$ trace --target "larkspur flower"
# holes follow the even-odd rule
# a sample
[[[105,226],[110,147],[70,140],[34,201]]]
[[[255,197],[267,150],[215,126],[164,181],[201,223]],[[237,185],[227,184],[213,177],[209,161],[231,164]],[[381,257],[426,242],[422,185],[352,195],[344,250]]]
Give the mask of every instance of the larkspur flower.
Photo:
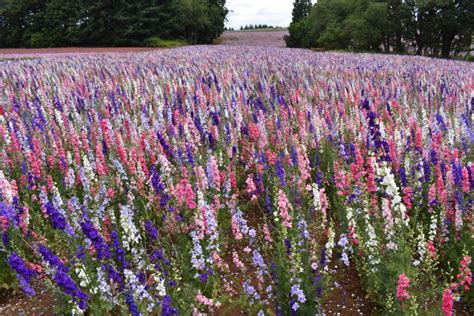
[[[97,255],[98,259],[107,259],[111,257],[110,251],[108,246],[98,232],[94,226],[90,221],[85,221],[81,223],[81,227],[83,232],[85,236],[90,239],[93,245],[97,251]]]
[[[36,276],[36,272],[25,265],[25,261],[14,252],[12,252],[8,258],[8,263],[11,268],[16,271],[18,278],[23,290],[27,295],[31,296],[35,295],[35,290],[31,287],[30,282],[31,279]]]
[[[441,308],[444,315],[445,316],[449,316],[453,315],[453,296],[451,290],[447,289],[445,289],[442,294],[442,308]]]
[[[131,314],[178,314],[173,300],[187,312],[220,313],[218,303],[224,293],[232,305],[243,294],[250,303],[242,308],[244,313],[321,314],[326,298],[332,295],[327,283],[339,290],[344,287],[339,278],[352,259],[358,259],[353,268],[370,282],[362,282],[363,290],[374,294],[375,301],[395,314],[416,307],[418,313],[433,313],[414,296],[428,280],[422,270],[433,266],[434,287],[445,289],[443,307],[447,313],[453,310],[452,303],[473,286],[469,255],[455,252],[466,246],[473,205],[474,166],[470,159],[474,137],[471,120],[474,100],[471,84],[472,71],[465,63],[394,55],[319,53],[263,47],[238,47],[222,46],[194,46],[137,55],[112,54],[44,57],[0,62],[0,105],[0,233],[9,268],[25,291],[31,293],[32,282],[52,283],[70,298],[69,313],[83,313],[80,308],[103,311],[126,310]],[[408,268],[417,280],[393,273]],[[398,279],[396,290],[385,288],[391,284],[379,280]],[[433,301],[437,293],[426,292],[426,301]],[[261,45],[274,35],[258,36]],[[453,273],[445,269],[459,259]],[[438,284],[448,278],[450,284]]]
[[[399,301],[403,301],[410,298],[410,294],[407,291],[410,285],[410,279],[404,274],[400,274],[398,279],[397,290],[396,292],[397,298]]]
[[[57,270],[54,275],[54,280],[56,283],[64,292],[72,297],[74,301],[78,302],[79,309],[86,310],[87,306],[88,295],[78,288],[76,284],[65,272],[61,270]]]

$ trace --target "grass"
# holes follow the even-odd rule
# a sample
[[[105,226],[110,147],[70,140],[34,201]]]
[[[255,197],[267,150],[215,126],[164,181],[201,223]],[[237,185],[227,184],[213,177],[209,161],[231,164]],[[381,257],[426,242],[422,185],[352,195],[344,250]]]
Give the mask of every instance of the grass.
[[[150,47],[159,48],[173,48],[185,46],[189,45],[190,44],[186,42],[181,40],[165,40],[158,37],[152,37],[146,40],[146,46]]]

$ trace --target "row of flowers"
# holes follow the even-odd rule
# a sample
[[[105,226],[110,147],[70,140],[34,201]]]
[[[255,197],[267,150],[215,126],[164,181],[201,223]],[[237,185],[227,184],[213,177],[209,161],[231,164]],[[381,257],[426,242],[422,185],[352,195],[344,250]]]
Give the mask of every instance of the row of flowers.
[[[0,282],[13,273],[26,294],[34,295],[37,282],[58,288],[68,312],[104,314],[128,310],[129,314],[199,314],[236,308],[257,315],[305,315],[323,313],[326,300],[338,269],[354,266],[365,289],[378,308],[386,312],[412,314],[439,311],[452,316],[455,301],[463,300],[472,307],[470,253],[474,249],[472,220],[474,177],[473,151],[474,131],[474,70],[463,63],[412,57],[339,54],[268,48],[218,47],[191,47],[156,53],[44,58],[5,62],[0,65],[0,227],[2,235],[0,258],[10,268],[0,271]]]

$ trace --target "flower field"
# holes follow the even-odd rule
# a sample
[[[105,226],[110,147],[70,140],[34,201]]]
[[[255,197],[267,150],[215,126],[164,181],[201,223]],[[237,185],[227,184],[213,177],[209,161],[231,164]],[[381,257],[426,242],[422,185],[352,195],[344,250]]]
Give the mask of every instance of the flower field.
[[[289,35],[288,31],[284,30],[272,30],[270,31],[229,31],[224,33],[219,40],[222,45],[241,46],[255,46],[262,47],[260,46],[275,47],[286,47],[284,37]]]
[[[357,274],[362,288],[381,314],[405,314],[454,315],[456,303],[474,309],[474,298],[470,291],[472,276],[474,173],[474,67],[468,63],[413,57],[328,53],[263,47],[197,46],[150,53],[63,56],[0,61],[0,266],[0,286],[20,287],[27,295],[36,296],[35,284],[45,285],[63,302],[59,308],[66,314],[117,315],[232,315],[235,310],[250,315],[321,315],[338,270],[349,267]]]

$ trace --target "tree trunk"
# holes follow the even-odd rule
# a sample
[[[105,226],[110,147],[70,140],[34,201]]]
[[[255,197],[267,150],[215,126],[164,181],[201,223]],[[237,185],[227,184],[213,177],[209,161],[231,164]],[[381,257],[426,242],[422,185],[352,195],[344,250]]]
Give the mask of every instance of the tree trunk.
[[[420,57],[423,53],[423,48],[424,48],[422,39],[420,34],[417,34],[415,37],[415,41],[417,46],[416,55],[420,55]]]
[[[421,56],[423,53],[423,48],[422,44],[417,41],[417,48],[416,55],[417,55]]]
[[[441,55],[442,59],[443,58],[449,59],[450,55],[451,47],[450,43],[449,45],[443,45]]]
[[[396,39],[395,48],[397,53],[403,53],[402,37],[401,32],[396,32]]]
[[[451,48],[453,39],[454,39],[454,35],[448,34],[443,34],[442,37],[442,42],[441,57],[449,59],[450,57]]]

